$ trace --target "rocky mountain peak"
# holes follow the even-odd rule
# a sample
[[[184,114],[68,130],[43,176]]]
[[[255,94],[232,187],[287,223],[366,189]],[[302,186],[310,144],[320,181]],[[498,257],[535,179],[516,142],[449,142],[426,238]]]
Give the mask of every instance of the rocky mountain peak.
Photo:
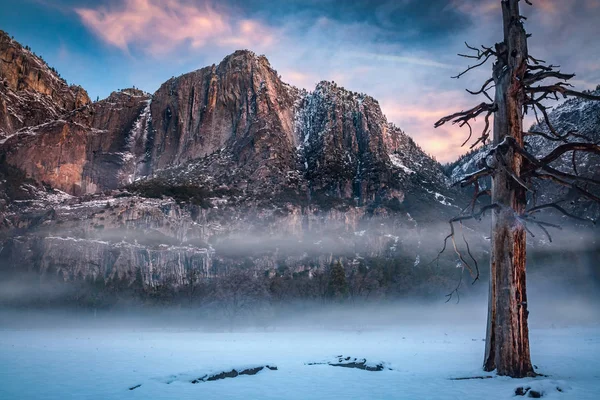
[[[241,50],[237,50],[233,53],[227,56],[220,62],[218,66],[218,70],[223,71],[227,69],[232,69],[253,65],[273,70],[275,72],[272,68],[269,61],[265,55],[258,55],[250,50],[245,49]]]
[[[266,194],[313,201],[327,197],[340,199],[348,204],[363,205],[371,203],[402,202],[408,192],[422,192],[436,202],[441,200],[431,194],[448,189],[438,163],[429,158],[410,138],[386,119],[377,101],[368,95],[347,90],[334,82],[321,81],[312,92],[298,89],[283,82],[265,56],[259,56],[248,50],[238,50],[224,58],[220,63],[169,79],[152,96],[134,87],[113,92],[108,98],[58,115],[53,123],[35,125],[19,132],[0,149],[8,163],[22,170],[30,177],[75,195],[120,188],[136,180],[160,177],[176,185],[191,184],[203,186],[212,191],[226,186],[231,192],[244,193],[253,198],[262,198]],[[51,151],[48,146],[60,149]]]
[[[248,254],[255,268],[276,268],[281,246],[293,247],[294,256],[286,260],[301,273],[309,263],[321,266],[328,264],[333,254],[397,255],[403,246],[400,232],[416,228],[435,213],[435,219],[455,211],[456,192],[449,188],[438,164],[425,154],[403,131],[388,122],[375,98],[342,88],[334,82],[320,82],[313,91],[300,90],[282,81],[265,57],[246,50],[237,51],[216,64],[167,80],[153,95],[134,88],[116,91],[98,102],[74,101],[78,91],[62,82],[31,53],[9,40],[2,59],[24,59],[23,68],[1,63],[2,72],[24,82],[20,86],[0,86],[0,120],[13,123],[4,139],[0,138],[0,233],[9,239],[0,243],[0,264],[30,267],[68,279],[79,277],[108,280],[142,278],[144,285],[185,284],[188,272],[214,277],[238,262],[240,258],[226,251],[245,252],[229,240],[256,238],[258,244]],[[419,265],[419,240],[407,252],[411,265]],[[36,110],[37,116],[18,112],[20,104]],[[40,71],[40,80],[35,77],[29,71]]]
[[[91,102],[87,93],[82,87],[74,85],[69,86],[61,76],[40,57],[11,38],[6,32],[0,31],[0,140],[13,134],[20,129],[29,126],[34,126],[57,118],[63,114],[81,107]]]
[[[113,91],[105,100],[110,101],[118,101],[127,98],[143,97],[147,98],[151,97],[151,94],[139,89],[132,87],[134,88],[128,88],[117,91]]]
[[[193,159],[205,156],[229,145],[236,147],[238,156],[243,164],[254,158],[253,152],[247,152],[247,144],[262,136],[266,131],[277,132],[291,147],[295,141],[292,123],[293,106],[295,99],[295,91],[281,81],[266,59],[248,51],[237,51],[223,60],[218,66],[207,67],[169,80],[153,95],[152,112],[155,132],[153,139],[155,144],[152,156],[152,169],[161,169],[182,164]]]
[[[325,94],[329,93],[330,94],[339,96],[344,99],[350,99],[361,102],[366,101],[371,102],[375,104],[379,104],[377,100],[370,96],[364,93],[360,93],[349,90],[343,87],[338,85],[335,81],[327,81],[325,80],[318,82],[313,92],[314,93]]]

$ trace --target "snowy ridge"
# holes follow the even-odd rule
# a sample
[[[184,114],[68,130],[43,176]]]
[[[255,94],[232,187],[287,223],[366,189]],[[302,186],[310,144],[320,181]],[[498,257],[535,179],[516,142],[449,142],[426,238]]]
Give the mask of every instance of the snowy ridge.
[[[570,98],[552,110],[549,114],[550,121],[560,135],[576,130],[577,134],[586,136],[590,142],[596,143],[600,141],[600,102],[579,98]],[[576,152],[574,160],[571,152],[567,152],[561,157],[553,162],[551,166],[564,172],[572,173],[574,163],[579,174],[594,179],[600,179],[600,156],[590,153]],[[491,148],[490,143],[460,160],[449,172],[450,179],[455,182],[464,176],[476,172],[478,163]],[[570,194],[568,189],[550,182],[542,182],[538,190],[538,204],[547,203],[559,200],[569,200]],[[548,154],[563,142],[557,141],[551,141],[541,136],[534,135],[526,137],[527,149],[539,158]],[[584,201],[579,201],[567,206],[577,214],[593,218],[597,218],[600,214],[600,206]],[[552,134],[544,122],[531,126],[529,131],[536,132],[540,131],[552,137]],[[481,180],[483,184],[482,189],[486,189],[490,178]],[[586,141],[584,138],[570,137],[568,141]],[[600,96],[600,87],[591,93]],[[596,190],[590,186],[590,190]]]

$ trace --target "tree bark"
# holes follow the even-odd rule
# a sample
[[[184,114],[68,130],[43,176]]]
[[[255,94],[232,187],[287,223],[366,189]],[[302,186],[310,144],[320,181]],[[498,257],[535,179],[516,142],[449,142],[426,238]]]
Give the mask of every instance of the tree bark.
[[[527,319],[528,315],[526,291],[526,235],[524,227],[517,217],[526,209],[526,191],[510,174],[519,177],[522,164],[521,156],[513,151],[510,146],[499,146],[495,156],[496,169],[492,179],[492,202],[501,206],[492,215],[490,278],[486,348],[484,367],[486,371],[497,370],[498,375],[505,375],[513,377],[535,376],[530,358],[529,340]],[[495,102],[497,109],[494,116],[493,141],[495,146],[500,145],[506,137],[513,137],[518,145],[523,145],[522,115],[524,94],[521,82],[526,70],[528,54],[526,33],[520,19],[519,0],[502,0],[504,31],[504,42],[496,45],[497,61],[493,69],[493,77],[496,85]]]

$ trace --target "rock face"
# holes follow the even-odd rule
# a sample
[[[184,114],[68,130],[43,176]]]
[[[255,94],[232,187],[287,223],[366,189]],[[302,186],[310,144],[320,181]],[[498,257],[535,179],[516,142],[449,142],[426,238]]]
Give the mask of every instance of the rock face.
[[[349,92],[330,82],[321,82],[313,93],[306,94],[300,101],[297,131],[302,143],[302,150],[307,179],[313,192],[322,192],[342,198],[358,198],[363,202],[371,200],[394,185],[393,169],[389,165],[390,155],[398,149],[400,140],[406,139],[400,131],[387,123],[376,100],[368,96]]]
[[[165,82],[154,95],[151,108],[155,129],[152,156],[152,168],[159,169],[180,165],[186,162],[212,153],[229,144],[234,144],[239,164],[244,165],[251,164],[254,169],[258,168],[264,160],[272,160],[278,157],[290,159],[297,143],[293,130],[294,106],[298,90],[282,82],[263,55],[259,57],[248,51],[237,51],[223,60],[218,66],[207,67]],[[283,154],[276,155],[275,150]]]
[[[70,86],[61,78],[41,59],[12,39],[4,32],[0,30],[0,141],[16,132],[23,127],[38,125],[57,118],[65,113],[90,103],[90,99],[84,89],[78,86]]]
[[[181,285],[193,279],[218,276],[227,265],[251,265],[260,270],[276,269],[282,260],[300,270],[327,265],[334,255],[381,256],[402,254],[418,266],[421,249],[420,223],[441,219],[454,213],[461,194],[450,188],[439,164],[426,155],[402,130],[387,122],[375,98],[343,89],[332,82],[321,82],[312,93],[284,84],[266,58],[247,51],[237,51],[218,64],[167,81],[152,95],[132,88],[113,93],[106,99],[91,103],[81,88],[69,87],[33,53],[3,35],[0,47],[3,107],[0,111],[4,139],[0,139],[0,206],[0,262],[12,268],[28,268],[70,279],[142,279],[146,285],[170,284]],[[41,110],[34,116],[19,113],[17,106]]]
[[[145,152],[145,136],[150,122],[149,107],[150,96],[138,90],[132,89],[109,95],[107,99],[86,105],[43,124],[22,128],[4,141],[2,155],[7,163],[20,169],[36,181],[47,183],[53,187],[75,195],[98,192],[106,189],[119,187],[131,182],[137,173],[138,161],[142,163]]]
[[[21,129],[8,139],[0,150],[8,164],[18,167],[34,180],[46,183],[74,195],[99,192],[120,187],[139,177],[168,175],[170,170],[179,175],[181,167],[198,169],[196,179],[203,179],[211,175],[227,175],[236,170],[237,182],[216,182],[234,185],[235,189],[265,192],[266,187],[277,192],[288,190],[308,199],[314,194],[344,199],[359,199],[361,204],[383,198],[402,200],[412,174],[420,177],[419,185],[447,186],[437,163],[428,158],[402,131],[386,121],[376,100],[368,96],[348,91],[332,83],[322,81],[312,93],[301,91],[282,82],[265,57],[246,51],[239,51],[227,57],[217,66],[209,67],[166,81],[152,97],[133,88],[114,94],[99,102],[85,105],[50,122]],[[218,153],[218,163],[210,156]]]

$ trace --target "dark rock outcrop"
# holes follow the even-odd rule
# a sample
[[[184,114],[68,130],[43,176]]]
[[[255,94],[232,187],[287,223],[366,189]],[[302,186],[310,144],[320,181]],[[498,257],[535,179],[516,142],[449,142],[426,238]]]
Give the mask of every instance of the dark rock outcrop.
[[[191,380],[191,383],[196,384],[202,382],[207,382],[225,379],[228,378],[234,378],[239,376],[248,375],[255,375],[259,372],[266,369],[269,370],[279,370],[276,366],[265,365],[265,366],[250,367],[246,368],[233,369],[230,371],[225,371],[218,373],[214,373],[205,375],[199,378]]]
[[[316,362],[306,364],[308,365],[327,365],[337,367],[357,369],[374,372],[379,372],[385,370],[390,370],[392,368],[386,367],[386,363],[382,362],[378,362],[374,363],[370,362],[363,358],[358,358],[340,355],[336,357],[332,360],[324,362]]]

